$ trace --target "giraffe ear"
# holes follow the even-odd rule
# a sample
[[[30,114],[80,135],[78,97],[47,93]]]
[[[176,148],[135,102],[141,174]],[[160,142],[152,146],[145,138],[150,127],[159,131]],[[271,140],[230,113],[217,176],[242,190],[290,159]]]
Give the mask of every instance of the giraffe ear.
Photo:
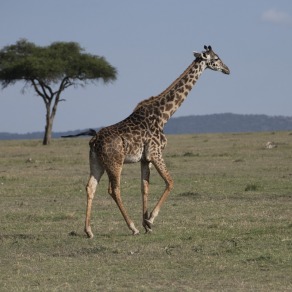
[[[194,56],[197,58],[201,57],[201,53],[194,51],[193,52]]]

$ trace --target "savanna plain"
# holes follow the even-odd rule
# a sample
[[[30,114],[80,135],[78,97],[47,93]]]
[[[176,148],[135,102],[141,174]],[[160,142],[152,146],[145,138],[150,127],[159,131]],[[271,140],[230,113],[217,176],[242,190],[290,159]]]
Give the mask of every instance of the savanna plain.
[[[42,146],[40,141],[0,141],[0,291],[292,291],[292,132],[265,132],[261,133],[178,135],[168,135],[168,144],[164,152],[164,157],[175,184],[174,188],[157,217],[151,234],[145,234],[142,225],[142,201],[140,191],[140,164],[125,165],[122,174],[122,196],[125,206],[140,232],[139,236],[132,236],[112,198],[107,193],[107,176],[103,177],[94,200],[92,218],[93,239],[88,239],[83,231],[84,225],[86,202],[85,186],[89,175],[88,154],[88,138],[55,139],[50,146]],[[154,206],[164,189],[164,182],[152,167],[150,182],[150,207]],[[267,150],[265,146],[268,141],[274,141],[277,147]]]

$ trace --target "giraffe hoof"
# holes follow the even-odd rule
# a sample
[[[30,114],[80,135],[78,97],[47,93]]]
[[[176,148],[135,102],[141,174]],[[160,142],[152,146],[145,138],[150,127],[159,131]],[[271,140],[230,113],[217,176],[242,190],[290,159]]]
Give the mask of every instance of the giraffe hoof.
[[[144,221],[145,225],[144,228],[145,226],[149,229],[152,229],[153,224],[149,219],[145,219]]]
[[[94,237],[93,233],[88,233],[86,232],[88,238],[91,239]]]
[[[152,229],[153,223],[152,224],[149,220],[145,219],[144,224],[143,224],[145,229],[145,233],[152,233]]]
[[[142,224],[145,230],[145,233],[151,233],[152,231],[152,225],[153,225],[148,219],[144,219]]]
[[[151,228],[147,227],[146,229],[145,227],[145,233],[148,234],[152,233],[153,230]]]
[[[132,233],[133,236],[139,235],[139,230],[135,229],[137,230],[133,230]]]
[[[139,233],[139,231],[135,226],[133,222],[129,225],[130,230],[132,230],[132,235],[138,235]]]
[[[85,230],[87,229],[84,230],[88,238],[92,239],[94,236],[91,230]]]

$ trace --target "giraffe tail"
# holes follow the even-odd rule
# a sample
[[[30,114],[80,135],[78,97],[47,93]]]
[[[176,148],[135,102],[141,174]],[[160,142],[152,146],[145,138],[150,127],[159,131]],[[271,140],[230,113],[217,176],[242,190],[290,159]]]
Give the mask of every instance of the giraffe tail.
[[[82,132],[74,135],[70,135],[60,136],[63,138],[68,138],[82,136],[95,136],[97,132],[93,129],[89,129],[88,131]]]

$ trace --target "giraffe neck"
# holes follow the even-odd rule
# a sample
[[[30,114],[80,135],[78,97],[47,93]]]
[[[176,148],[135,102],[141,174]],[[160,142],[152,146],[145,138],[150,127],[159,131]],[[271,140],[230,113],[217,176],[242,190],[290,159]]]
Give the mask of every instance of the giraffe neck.
[[[206,68],[205,62],[198,60],[194,60],[182,74],[167,88],[161,93],[157,96],[150,97],[150,98],[145,100],[138,104],[134,111],[145,108],[146,109],[147,116],[155,116],[156,123],[158,121],[158,127],[162,129],[169,119],[176,111],[180,107],[182,103],[186,98],[188,94],[191,90],[202,73]]]

